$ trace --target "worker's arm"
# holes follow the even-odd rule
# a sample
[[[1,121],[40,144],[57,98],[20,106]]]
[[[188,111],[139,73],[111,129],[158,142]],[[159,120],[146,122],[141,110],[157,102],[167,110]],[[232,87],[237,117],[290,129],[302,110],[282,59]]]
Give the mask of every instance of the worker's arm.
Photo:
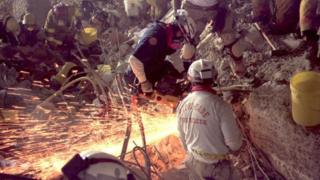
[[[53,43],[58,45],[62,45],[63,43],[62,41],[58,40],[54,37],[54,33],[56,32],[54,23],[53,22],[53,14],[52,10],[50,10],[47,16],[47,18],[44,26],[45,36],[46,34],[46,39],[48,42]]]
[[[317,9],[319,2],[320,1],[314,0],[301,0],[300,7],[300,21],[299,19],[300,31],[302,32],[307,31],[316,32],[314,33],[316,36],[317,28],[317,24],[320,24],[316,21],[320,20],[317,17]]]
[[[219,106],[219,110],[220,124],[221,130],[224,137],[224,141],[225,143],[229,148],[232,152],[239,150],[242,145],[242,137],[241,132],[238,126],[236,121],[235,116],[230,105],[224,102],[224,103]]]
[[[44,27],[44,30],[47,35],[49,35],[55,32],[53,20],[53,13],[51,9],[48,13]]]
[[[139,83],[145,82],[147,80],[146,77],[144,69],[144,66],[142,62],[137,58],[133,55],[132,54],[129,58],[129,63],[133,72],[139,81]]]

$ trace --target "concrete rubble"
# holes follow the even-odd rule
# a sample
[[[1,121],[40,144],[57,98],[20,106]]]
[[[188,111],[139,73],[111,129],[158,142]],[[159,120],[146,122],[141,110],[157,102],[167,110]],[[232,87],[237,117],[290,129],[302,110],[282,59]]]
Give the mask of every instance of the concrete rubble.
[[[248,124],[250,131],[250,135],[253,142],[258,147],[265,153],[272,164],[286,179],[294,180],[295,179],[319,179],[320,165],[319,159],[320,153],[319,149],[320,145],[319,129],[305,129],[302,127],[295,124],[291,117],[290,98],[290,91],[288,85],[280,85],[275,82],[268,82],[251,93],[247,102],[246,103],[246,108],[250,117]]]
[[[233,75],[230,66],[230,57],[222,47],[221,40],[216,34],[205,32],[201,35],[202,40],[198,46],[197,58],[205,58],[213,60],[219,74],[217,84],[222,87],[236,85],[252,86],[253,91],[227,92],[223,93],[223,97],[230,102],[235,102],[233,106],[237,115],[244,126],[244,133],[248,135],[248,140],[252,143],[260,164],[270,179],[298,179],[315,180],[319,178],[320,166],[320,140],[320,129],[306,129],[295,124],[291,117],[289,81],[292,76],[301,71],[311,70],[310,64],[303,53],[298,56],[272,57],[268,52],[270,48],[253,28],[249,22],[251,9],[250,1],[237,0],[234,10],[237,16],[237,30],[243,29],[242,34],[247,34],[247,40],[253,44],[259,42],[258,46],[252,51],[245,52],[244,59],[247,69],[247,76],[239,79]],[[108,31],[105,35],[106,42],[102,42],[104,49],[103,63],[110,65],[110,70],[102,75],[107,84],[111,84],[114,75],[109,72],[116,70],[123,74],[127,65],[126,61],[140,32],[143,27],[134,26],[134,27],[125,26],[123,32]],[[182,165],[185,154],[177,136],[172,135],[149,147],[148,152],[152,161],[156,163],[156,170],[166,179],[187,179],[187,171]],[[50,9],[47,5],[56,1],[50,0],[41,0],[41,2],[47,7],[38,12],[34,5],[40,0],[18,0],[11,1],[3,0],[0,4],[0,13],[9,12],[18,17],[26,10],[37,13],[37,17],[40,17],[39,22],[43,24],[46,12]],[[231,157],[235,165],[243,172],[243,179],[250,180],[255,178],[264,179],[264,175],[261,171],[257,171],[252,163],[252,157],[249,151],[250,143],[246,142],[245,147],[239,155]],[[15,81],[18,73],[0,64],[0,73],[11,74],[5,80],[2,74],[0,80],[0,88],[16,86],[22,88],[32,88],[32,82],[28,80],[19,83]],[[279,45],[291,49],[297,48],[301,42],[290,36],[272,37]],[[97,2],[101,8],[116,8],[123,17],[124,15],[122,1],[112,1],[113,5],[101,1]],[[52,92],[39,90],[30,93],[38,98],[33,104],[27,104],[33,108],[36,107],[35,102],[39,103]],[[8,110],[0,115],[0,121],[4,122],[16,115],[16,111]],[[0,170],[9,164],[0,151]],[[45,119],[49,119],[49,113],[40,110],[35,116]],[[52,111],[57,110],[53,104],[49,103],[43,107]],[[172,61],[178,60],[179,52],[171,57]],[[1,90],[0,95],[0,100],[7,91]],[[182,71],[181,62],[177,62],[176,66]],[[78,1],[70,0],[64,1],[73,3]],[[128,156],[129,161],[134,157]],[[28,98],[22,98],[27,102]],[[121,23],[126,24],[126,20]],[[123,122],[123,118],[118,121]]]

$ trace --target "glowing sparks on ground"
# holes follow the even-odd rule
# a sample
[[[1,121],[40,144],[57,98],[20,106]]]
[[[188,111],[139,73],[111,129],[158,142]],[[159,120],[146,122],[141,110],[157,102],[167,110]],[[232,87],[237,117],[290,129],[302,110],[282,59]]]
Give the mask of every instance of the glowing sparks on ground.
[[[16,119],[0,123],[0,153],[5,154],[5,160],[9,162],[9,165],[3,169],[0,169],[0,173],[23,174],[31,174],[37,178],[46,179],[52,178],[55,174],[59,174],[61,168],[74,154],[85,151],[102,151],[110,153],[117,156],[120,154],[127,124],[127,119],[129,115],[124,114],[124,110],[120,107],[114,107],[112,114],[105,118],[92,117],[91,113],[98,110],[91,105],[88,105],[76,111],[62,103],[60,109],[55,110],[53,115],[47,120],[35,120],[31,118],[26,114],[22,114]],[[141,113],[144,126],[147,143],[151,143],[176,132],[176,123],[174,114],[160,113],[152,113],[154,114]],[[134,146],[134,142],[139,145],[142,145],[139,126],[133,118],[132,131],[127,151],[130,151]],[[70,108],[74,113],[70,117]]]

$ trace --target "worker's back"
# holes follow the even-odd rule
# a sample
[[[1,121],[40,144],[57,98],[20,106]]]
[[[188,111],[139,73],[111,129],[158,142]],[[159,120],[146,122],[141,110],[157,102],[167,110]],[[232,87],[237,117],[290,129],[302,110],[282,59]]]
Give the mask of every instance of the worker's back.
[[[178,129],[181,135],[184,136],[186,146],[189,152],[191,152],[195,158],[201,161],[209,163],[216,162],[217,157],[211,158],[205,156],[209,154],[224,155],[228,153],[229,149],[236,150],[241,146],[241,135],[235,121],[231,107],[219,97],[210,92],[202,91],[197,91],[188,95],[178,106]]]

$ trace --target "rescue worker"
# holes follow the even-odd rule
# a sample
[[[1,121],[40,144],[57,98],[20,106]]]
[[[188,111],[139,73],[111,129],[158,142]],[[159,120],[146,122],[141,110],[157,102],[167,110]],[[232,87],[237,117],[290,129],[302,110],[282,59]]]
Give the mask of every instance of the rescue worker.
[[[79,32],[78,32],[75,38],[76,38],[77,43],[76,44],[77,47],[71,51],[75,51],[77,55],[81,57],[83,54],[85,57],[88,61],[91,67],[95,69],[100,62],[100,55],[102,54],[102,50],[100,44],[100,43],[97,37],[97,31],[95,28],[91,27],[86,27],[88,28],[84,28]],[[67,60],[63,65],[58,71],[57,75],[53,76],[51,79],[51,84],[52,88],[57,89],[61,87],[61,85],[65,84],[68,79],[70,81],[69,77],[74,76],[71,80],[75,79],[81,76],[83,76],[83,74],[79,75],[75,75],[79,72],[83,72],[83,69],[79,64],[78,60],[71,59],[67,59]],[[81,52],[82,53],[78,52],[78,47]]]
[[[46,48],[44,46],[45,36],[43,31],[37,26],[36,22],[36,18],[33,14],[29,13],[26,13],[23,17],[22,21],[20,24],[21,31],[19,35],[18,34],[19,45],[20,43],[19,49],[21,56],[25,58],[34,62],[39,62],[44,60],[47,56]]]
[[[11,16],[5,16],[0,22],[0,58],[2,55],[2,58],[11,58],[18,53],[16,48],[18,45],[17,35],[19,34],[20,30],[19,24],[15,18]]]
[[[153,23],[143,30],[143,34],[135,48],[132,54],[129,58],[129,62],[130,66],[125,76],[127,83],[132,87],[134,87],[135,93],[141,92],[147,94],[152,94],[153,92],[155,83],[159,81],[163,76],[170,74],[173,76],[178,77],[181,75],[165,57],[174,53],[178,50],[181,49],[184,43],[187,39],[193,38],[194,34],[191,27],[189,26],[193,26],[192,19],[181,14],[182,17],[177,18],[170,23],[157,22]],[[182,18],[185,21],[181,21]]]
[[[192,92],[184,99],[180,103],[177,108],[178,130],[181,141],[184,147],[187,152],[187,156],[185,162],[186,166],[190,171],[190,179],[200,180],[209,179],[222,180],[241,179],[240,175],[232,166],[230,162],[227,158],[228,154],[233,153],[239,150],[242,144],[242,137],[241,132],[237,125],[231,106],[222,100],[212,88],[212,85],[217,76],[217,72],[210,61],[202,59],[193,62],[188,70],[188,78],[192,84]]]
[[[87,180],[106,179],[104,180],[112,179],[131,180],[135,180],[136,178],[132,171],[121,161],[112,155],[102,152],[98,152],[91,151],[83,153],[77,154],[65,164],[62,170],[64,177],[69,180]]]
[[[45,37],[43,33],[36,23],[36,18],[33,14],[29,13],[26,13],[23,17],[22,21],[20,24],[21,31],[19,35],[18,36],[20,46],[34,46],[38,43],[40,42],[44,42],[44,39]]]
[[[195,41],[197,45],[200,41],[200,35],[203,31],[208,23],[211,23],[212,31],[218,33],[221,38],[222,38],[224,47],[229,50],[229,53],[233,60],[230,65],[235,75],[242,76],[245,72],[245,68],[243,63],[242,56],[244,51],[249,49],[250,45],[235,31],[234,23],[235,25],[234,17],[232,13],[228,8],[225,1],[221,0],[172,0],[173,6],[175,12],[181,8],[186,10],[191,18],[195,21],[197,29]]]
[[[90,21],[90,25],[98,30],[98,34],[101,34],[111,27],[121,28],[118,25],[119,21],[121,21],[120,16],[114,11],[98,11],[91,17]]]
[[[97,29],[96,29],[92,27],[86,27],[88,28],[84,28],[77,34],[76,38],[79,45],[79,47],[83,54],[89,61],[93,68],[95,68],[100,63],[100,56],[102,53],[102,49],[100,43],[98,39],[98,34]]]
[[[308,49],[308,58],[313,62],[317,60],[319,35],[317,35],[318,28],[319,26],[317,13],[318,1],[314,0],[275,0],[274,8],[275,8],[273,15],[270,8],[271,1],[267,0],[252,0],[253,7],[254,19],[255,20],[268,27],[271,33],[278,34],[285,34],[292,33],[296,32],[299,25],[300,32],[305,41],[304,42],[303,47]]]
[[[5,16],[0,22],[0,43],[3,44],[10,44],[14,46],[17,46],[18,44],[17,37],[18,33],[19,35],[20,29],[19,25],[16,19],[12,16]]]
[[[77,19],[80,15],[79,12],[75,6],[68,5],[63,3],[57,3],[48,13],[47,18],[45,23],[44,28],[47,38],[47,42],[51,48],[57,49],[63,49],[65,50],[72,49],[75,34],[76,30]]]

